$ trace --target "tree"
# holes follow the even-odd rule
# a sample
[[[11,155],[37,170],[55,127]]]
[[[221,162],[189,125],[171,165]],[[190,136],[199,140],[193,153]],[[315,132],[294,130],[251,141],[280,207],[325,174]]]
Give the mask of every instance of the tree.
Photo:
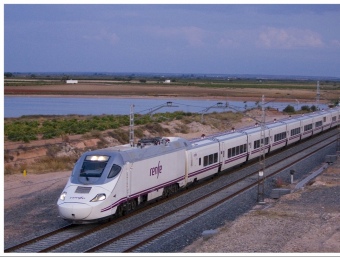
[[[285,112],[290,113],[294,113],[295,111],[294,107],[290,105],[289,105],[284,109],[282,110]]]
[[[310,112],[310,107],[307,105],[303,105],[305,106],[301,106],[301,110],[303,111]]]
[[[10,72],[5,72],[4,75],[5,78],[8,78],[13,77],[13,74]]]

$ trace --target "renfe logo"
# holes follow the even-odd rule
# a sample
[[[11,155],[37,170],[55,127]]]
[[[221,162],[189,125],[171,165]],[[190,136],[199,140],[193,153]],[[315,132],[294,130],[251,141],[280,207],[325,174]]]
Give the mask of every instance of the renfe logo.
[[[157,175],[157,179],[162,170],[162,165],[160,165],[160,160],[158,163],[158,166],[150,168],[150,176],[151,176]]]

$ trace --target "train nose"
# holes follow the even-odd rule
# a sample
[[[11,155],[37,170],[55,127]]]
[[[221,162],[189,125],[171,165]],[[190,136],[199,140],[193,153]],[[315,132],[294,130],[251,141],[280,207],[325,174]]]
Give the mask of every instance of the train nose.
[[[63,218],[73,220],[80,220],[85,219],[90,215],[92,211],[92,207],[86,204],[78,203],[63,203],[58,205],[59,213]]]

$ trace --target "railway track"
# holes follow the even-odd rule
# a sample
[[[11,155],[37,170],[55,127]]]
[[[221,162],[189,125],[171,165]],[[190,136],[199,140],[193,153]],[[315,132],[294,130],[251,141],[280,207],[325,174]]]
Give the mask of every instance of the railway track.
[[[79,225],[74,225],[68,226],[16,246],[6,249],[5,252],[134,252],[138,252],[143,246],[188,222],[192,221],[199,216],[211,210],[222,203],[258,185],[258,175],[259,167],[258,163],[254,162],[244,168],[240,169],[236,172],[230,173],[223,173],[216,179],[205,182],[198,187],[193,187],[188,190],[184,190],[170,198],[160,201],[156,204],[141,209],[129,215],[103,224]],[[287,150],[278,152],[266,160],[266,180],[274,176],[283,170],[309,156],[336,141],[336,131],[332,130],[324,134],[319,135]]]

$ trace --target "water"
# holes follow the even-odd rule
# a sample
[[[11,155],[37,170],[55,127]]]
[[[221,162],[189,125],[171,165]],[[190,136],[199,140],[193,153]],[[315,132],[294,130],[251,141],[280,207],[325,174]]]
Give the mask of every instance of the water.
[[[230,108],[225,108],[226,101],[214,100],[177,99],[175,98],[160,99],[138,98],[105,98],[83,97],[51,97],[29,96],[4,96],[4,118],[15,117],[19,117],[25,115],[68,115],[72,114],[85,115],[100,115],[102,114],[129,115],[130,111],[130,106],[134,104],[134,113],[147,114],[147,113],[168,112],[180,111],[197,113],[231,111],[239,110],[240,111],[251,108],[256,107],[256,103],[251,101],[247,102],[239,101],[228,101]],[[270,107],[282,110],[289,104],[293,106],[297,111],[302,107],[295,102],[269,102],[264,107]],[[328,107],[320,105],[320,109]],[[218,102],[222,103],[219,106]]]

